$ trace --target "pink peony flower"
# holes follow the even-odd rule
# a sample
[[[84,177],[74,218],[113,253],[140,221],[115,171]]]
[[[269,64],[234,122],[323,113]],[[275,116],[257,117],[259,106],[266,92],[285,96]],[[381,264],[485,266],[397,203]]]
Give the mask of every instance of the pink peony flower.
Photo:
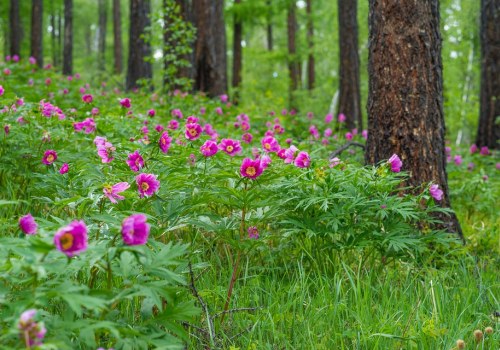
[[[171,111],[171,115],[179,119],[183,119],[183,115],[180,109],[175,109]]]
[[[263,170],[261,166],[261,162],[259,159],[253,160],[249,158],[245,158],[242,163],[241,167],[240,168],[240,172],[241,176],[246,177],[251,179],[255,179],[262,174]]]
[[[89,134],[95,131],[96,130],[96,126],[95,122],[93,118],[86,118],[85,120],[81,122],[77,122],[73,123],[74,130],[77,132],[84,130],[85,134]]]
[[[324,137],[328,137],[327,138],[331,136],[333,133],[332,129],[330,128],[326,128],[328,129],[325,129],[324,133]]]
[[[97,107],[93,107],[95,108],[92,108],[91,112],[92,116],[95,116],[99,114],[99,109]]]
[[[470,147],[470,154],[473,154],[477,152],[478,150],[478,148],[476,144],[472,144]]]
[[[83,252],[87,249],[88,244],[87,227],[83,221],[74,221],[68,225],[58,230],[54,236],[54,243],[57,249],[65,254],[69,257],[77,255]]]
[[[363,130],[361,134],[364,139],[367,139],[368,135],[368,131],[367,130]]]
[[[131,108],[131,100],[128,98],[124,98],[120,100],[120,105],[127,109]]]
[[[234,156],[241,153],[242,149],[239,141],[230,139],[222,139],[220,144],[218,145],[219,149],[231,156]]]
[[[138,187],[139,193],[141,198],[153,195],[154,193],[158,191],[160,186],[160,182],[157,180],[157,176],[153,174],[150,174],[142,173],[137,176],[136,177],[136,182]]]
[[[288,149],[285,150],[284,155],[284,162],[287,163],[291,163],[293,162],[295,158],[295,154],[298,150],[296,146],[291,145]]]
[[[328,113],[325,117],[325,122],[326,124],[330,123],[333,119],[333,115],[330,113]]]
[[[2,96],[4,94],[5,90],[1,84],[0,86],[0,96]]]
[[[111,186],[112,185],[105,185],[103,189],[103,192],[105,196],[109,198],[109,200],[113,203],[117,203],[117,200],[122,200],[126,198],[125,197],[118,194],[128,189],[130,187],[129,183],[125,182],[120,182],[116,184]]]
[[[228,95],[226,94],[222,94],[224,95],[220,95],[220,100],[222,103],[226,103],[228,100]]]
[[[223,113],[223,111],[221,107],[217,107],[216,110],[215,110],[218,115],[222,115]]]
[[[37,62],[35,57],[31,56],[30,58],[29,56],[29,62],[31,65],[35,65],[36,63]]]
[[[85,103],[92,103],[93,99],[93,96],[90,94],[86,94],[82,96],[82,101]]]
[[[123,240],[126,245],[143,245],[147,243],[150,230],[150,226],[146,223],[147,219],[144,214],[134,214],[124,219],[122,223],[122,236]]]
[[[42,345],[43,338],[44,338],[47,331],[43,323],[41,322],[36,322],[35,319],[38,310],[30,309],[23,312],[20,316],[17,327],[20,332],[19,337],[24,340],[26,347],[37,347]]]
[[[279,143],[278,142],[274,137],[270,136],[267,136],[263,138],[261,142],[263,149],[266,152],[278,152],[280,149]]]
[[[257,239],[259,238],[259,234],[258,230],[256,226],[251,226],[247,229],[248,235],[248,237],[251,239]]]
[[[63,164],[60,169],[59,172],[60,174],[64,174],[68,172],[69,171],[69,167],[68,163],[63,163]]]
[[[260,163],[262,170],[264,170],[268,167],[272,160],[271,159],[268,155],[263,155],[260,159]]]
[[[201,153],[206,157],[210,157],[214,155],[218,152],[218,148],[217,143],[211,140],[207,140],[200,148]]]
[[[346,116],[342,113],[341,112],[338,116],[338,122],[343,123],[346,121]]]
[[[176,130],[179,126],[179,124],[177,120],[171,120],[168,125],[168,129],[172,130]]]
[[[330,165],[329,163],[330,168],[332,168],[341,163],[340,159],[337,157],[334,158],[330,159]]]
[[[443,192],[440,188],[439,190],[439,185],[435,184],[432,184],[429,189],[430,194],[435,200],[439,201],[442,199],[443,195]]]
[[[454,158],[454,163],[458,166],[460,166],[462,163],[462,159],[461,155],[455,155]]]
[[[22,231],[26,234],[29,235],[36,234],[38,226],[30,212],[19,219],[19,226]]]
[[[482,148],[481,146],[480,153],[481,155],[485,156],[490,154],[489,150],[487,146],[483,146]]]
[[[57,152],[54,150],[47,150],[44,154],[43,159],[42,157],[42,162],[47,165],[51,165],[56,159],[57,161]]]
[[[107,139],[99,136],[95,136],[97,137],[94,139],[94,143],[96,146],[98,155],[101,159],[103,164],[104,163],[109,163],[114,159],[112,155],[112,153],[115,149],[111,143],[106,140]]]
[[[137,149],[135,152],[128,155],[128,158],[126,162],[129,166],[132,171],[137,172],[142,168],[144,167],[144,162],[143,158],[139,153]]]
[[[166,131],[164,132],[163,132],[159,140],[159,145],[160,149],[163,153],[167,153],[171,145],[172,138],[170,137],[167,131]]]
[[[346,140],[352,140],[353,138],[353,134],[351,132],[347,132],[345,135]]]
[[[308,153],[303,151],[301,153],[300,151],[294,161],[294,165],[300,168],[304,168],[309,167],[310,163],[310,158]]]
[[[199,138],[202,132],[202,127],[197,123],[190,123],[186,125],[186,127],[185,136],[188,140],[193,141]]]
[[[186,122],[187,124],[192,123],[198,123],[199,119],[197,117],[193,116],[189,116],[186,120]]]
[[[154,109],[150,109],[149,111],[148,109],[148,116],[153,117],[154,117],[156,113]]]
[[[403,164],[400,158],[395,154],[394,154],[389,158],[388,162],[391,166],[391,171],[394,172],[400,172]]]
[[[253,139],[253,135],[250,133],[246,133],[242,135],[242,141],[248,144],[250,144],[251,143]]]

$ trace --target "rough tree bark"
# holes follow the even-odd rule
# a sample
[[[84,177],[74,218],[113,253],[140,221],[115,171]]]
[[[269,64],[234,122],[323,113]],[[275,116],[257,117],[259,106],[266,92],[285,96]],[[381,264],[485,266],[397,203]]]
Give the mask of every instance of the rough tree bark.
[[[19,0],[10,0],[10,17],[9,15],[10,22],[10,56],[16,55],[20,56],[20,51],[22,35],[22,29],[19,10]]]
[[[129,47],[129,51],[128,68],[126,82],[126,89],[130,90],[138,87],[138,81],[141,79],[152,79],[152,66],[150,62],[145,61],[145,58],[151,56],[151,45],[141,37],[145,32],[145,28],[151,25],[149,16],[150,12],[150,0],[130,0],[130,24]]]
[[[297,89],[299,85],[300,73],[300,63],[297,56],[296,47],[296,34],[297,30],[296,9],[296,5],[295,0],[289,3],[287,19],[288,49],[288,56],[289,79],[289,102],[290,108],[295,108],[294,93]]]
[[[339,100],[338,113],[343,113],[346,117],[346,125],[348,129],[358,128],[362,130],[362,120],[360,90],[360,79],[358,45],[357,6],[357,0],[338,0],[339,26],[339,51],[340,55],[339,60]]]
[[[443,110],[443,93],[441,51],[441,39],[439,25],[439,4],[437,0],[402,1],[398,0],[370,0],[369,25],[370,29],[369,44],[369,89],[368,104],[369,128],[365,159],[367,163],[374,164],[382,160],[390,158],[393,153],[398,154],[403,162],[403,170],[409,171],[410,175],[408,185],[417,186],[431,182],[438,184],[445,194],[439,204],[445,207],[450,206],[445,165],[446,161],[444,142],[445,130]],[[443,215],[439,217],[448,231],[457,233],[463,240],[461,229],[455,214],[450,217]]]
[[[71,75],[73,70],[73,0],[64,0],[64,37],[63,60],[63,74],[67,75]]]
[[[52,1],[48,4],[50,4],[50,26],[52,27],[51,36],[51,44],[52,62],[54,66],[59,66],[60,51],[58,47],[58,43],[60,34],[56,26],[56,15],[54,7],[54,3]]]
[[[233,102],[237,104],[239,97],[238,89],[241,82],[242,60],[242,47],[241,43],[242,39],[242,27],[241,16],[238,10],[238,6],[241,2],[241,0],[235,0],[234,2],[236,9],[234,16],[234,27],[233,50],[233,68],[232,85],[235,90],[233,98]]]
[[[113,0],[113,23],[114,45],[114,72],[117,74],[121,74],[123,67],[123,58],[122,54],[123,50],[122,38],[121,25],[121,5],[120,0]]]
[[[193,21],[197,30],[195,45],[194,64],[194,90],[205,92],[211,97],[218,96],[227,92],[227,69],[226,46],[226,38],[223,14],[223,0],[197,0],[193,2]]]
[[[272,15],[272,5],[270,0],[267,0],[266,4],[268,8],[267,21],[267,45],[268,51],[272,51],[273,49],[273,34]]]
[[[481,81],[480,104],[480,114],[476,142],[477,146],[486,146],[489,148],[496,149],[500,148],[499,139],[500,141],[500,0],[481,0]]]
[[[310,90],[314,89],[315,81],[315,65],[313,47],[314,49],[314,31],[312,13],[312,0],[307,0],[306,7],[307,15],[307,31],[308,55],[307,71],[308,77],[308,89]]]
[[[105,55],[106,47],[106,38],[107,16],[107,0],[99,0],[98,3],[98,69],[101,71],[105,71],[106,65]]]
[[[32,0],[32,7],[31,30],[31,56],[35,58],[39,67],[43,67],[43,4],[43,0]]]

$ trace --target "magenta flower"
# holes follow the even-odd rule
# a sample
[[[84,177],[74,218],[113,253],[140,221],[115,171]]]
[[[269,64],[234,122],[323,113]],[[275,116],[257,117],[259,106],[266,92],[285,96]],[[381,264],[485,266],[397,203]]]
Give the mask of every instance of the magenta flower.
[[[258,159],[254,160],[249,158],[245,158],[242,163],[241,167],[240,168],[240,172],[241,176],[246,177],[251,179],[255,179],[262,174],[263,170],[261,166],[261,161]]]
[[[230,139],[222,139],[220,144],[218,145],[219,149],[231,156],[235,156],[237,154],[241,153],[242,149],[239,141]]]
[[[96,130],[96,126],[95,122],[93,118],[86,118],[85,120],[81,122],[77,122],[73,123],[74,131],[78,132],[82,130],[87,134],[89,134],[95,131]]]
[[[242,141],[248,144],[250,144],[251,143],[253,139],[253,135],[250,133],[246,133],[242,135]]]
[[[287,163],[291,163],[293,162],[295,158],[295,154],[298,150],[296,146],[291,145],[290,148],[286,149],[284,153],[284,162]]]
[[[137,172],[142,168],[144,167],[144,162],[143,158],[139,153],[137,149],[135,152],[128,155],[128,158],[126,162],[129,166],[132,171]]]
[[[32,56],[29,57],[29,62],[31,65],[35,65],[36,63],[36,58]]]
[[[325,116],[325,120],[324,118],[326,124],[330,123],[333,119],[333,115],[330,113],[329,113]]]
[[[128,98],[124,98],[120,100],[120,105],[124,107],[125,108],[129,109],[131,106],[131,100]]]
[[[268,155],[263,155],[260,159],[260,163],[262,170],[264,170],[268,167],[272,160],[271,159]]]
[[[147,219],[144,214],[134,214],[124,219],[122,223],[122,236],[123,240],[126,245],[143,245],[147,243],[148,238],[150,230],[150,226],[146,223]]]
[[[179,125],[179,122],[178,121],[174,119],[175,120],[170,120],[168,125],[168,129],[173,130],[174,130],[178,129]]]
[[[93,99],[93,96],[90,94],[84,94],[82,97],[82,101],[85,103],[92,103]]]
[[[87,228],[83,221],[73,221],[73,222],[57,231],[54,237],[54,243],[57,249],[65,254],[69,257],[77,255],[85,251],[87,248],[88,243]]]
[[[30,212],[19,219],[19,226],[20,228],[24,233],[29,235],[36,234],[38,226]]]
[[[333,133],[332,129],[330,128],[326,128],[328,129],[325,129],[324,133],[324,137],[328,137],[327,138],[331,136]]]
[[[330,165],[329,163],[330,168],[332,168],[339,164],[340,164],[341,160],[337,157],[330,159]]]
[[[175,109],[171,111],[171,115],[179,119],[182,119],[183,117],[182,111],[179,109]]]
[[[310,158],[308,153],[303,151],[300,151],[294,161],[295,166],[299,167],[300,168],[304,168],[309,167],[310,163]]]
[[[154,117],[156,113],[154,109],[150,109],[149,111],[148,109],[148,116],[153,117]]]
[[[226,94],[222,94],[224,95],[220,95],[220,100],[222,103],[226,103],[228,100],[228,95]]]
[[[251,239],[257,239],[259,238],[259,234],[258,230],[256,226],[251,226],[247,229],[248,235],[248,237]]]
[[[345,138],[348,140],[352,140],[353,138],[353,134],[351,132],[347,132],[345,135]]]
[[[470,154],[473,154],[477,152],[478,150],[478,148],[476,144],[472,144],[470,147]]]
[[[391,171],[394,172],[400,172],[403,164],[400,158],[395,154],[394,154],[389,158],[388,162],[391,166]]]
[[[454,163],[458,166],[460,166],[462,163],[462,159],[461,155],[455,155],[454,158]]]
[[[223,111],[221,107],[217,107],[216,110],[215,110],[218,115],[222,115],[223,113]]]
[[[126,190],[130,187],[129,183],[125,182],[121,182],[114,185],[105,185],[103,189],[103,192],[106,197],[113,203],[117,203],[117,200],[121,200],[125,199],[125,197],[118,194]]]
[[[0,96],[2,96],[4,94],[5,90],[1,84],[0,86]]]
[[[363,130],[361,134],[364,139],[367,139],[368,135],[368,131],[367,130]]]
[[[171,145],[172,138],[170,137],[167,131],[166,131],[164,132],[163,132],[159,140],[159,145],[160,149],[163,153],[167,153]]]
[[[439,190],[439,185],[435,184],[432,184],[429,189],[430,194],[435,200],[439,201],[442,199],[443,195],[443,192],[440,188]]]
[[[186,120],[187,125],[188,124],[193,123],[198,123],[199,119],[197,117],[193,116],[189,116]]]
[[[261,142],[263,148],[265,152],[277,152],[281,149],[280,148],[278,141],[275,138],[271,136],[266,136],[268,137],[264,137]]]
[[[206,157],[210,157],[214,155],[218,152],[218,147],[216,142],[211,140],[207,140],[200,148],[201,153]]]
[[[490,154],[489,150],[487,146],[483,146],[482,148],[481,146],[480,153],[481,155],[485,156]]]
[[[26,348],[37,347],[42,345],[43,338],[44,338],[47,331],[43,323],[41,322],[36,322],[35,319],[38,310],[30,309],[23,312],[20,316],[17,327],[20,332],[20,338],[24,340]]]
[[[106,140],[107,139],[99,136],[95,136],[97,137],[94,139],[94,143],[96,146],[98,155],[101,159],[103,164],[104,163],[109,163],[114,159],[112,155],[112,151],[116,150],[115,149],[111,143]]]
[[[342,123],[346,121],[346,116],[342,113],[341,112],[338,116],[338,122]]]
[[[145,196],[150,196],[152,195],[159,190],[160,184],[160,183],[157,179],[157,175],[151,174],[142,173],[137,176],[136,177],[136,181],[141,199]]]
[[[202,132],[202,127],[197,123],[190,123],[186,125],[185,137],[189,140],[193,141],[199,138]]]
[[[47,150],[44,154],[43,159],[42,157],[42,162],[47,165],[51,165],[56,159],[57,161],[57,152],[54,150]]]
[[[68,172],[69,171],[69,167],[68,163],[63,163],[63,164],[60,169],[59,172],[60,174],[64,174]]]

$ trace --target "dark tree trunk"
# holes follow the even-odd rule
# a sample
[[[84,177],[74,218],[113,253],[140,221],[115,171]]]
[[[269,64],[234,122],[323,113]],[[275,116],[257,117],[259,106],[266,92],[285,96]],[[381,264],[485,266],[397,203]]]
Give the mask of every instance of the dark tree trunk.
[[[123,59],[122,55],[123,49],[122,41],[121,22],[121,7],[120,0],[113,0],[113,23],[114,45],[114,72],[117,74],[121,74],[123,67]]]
[[[242,25],[240,12],[238,10],[238,6],[241,2],[241,0],[235,0],[235,5],[237,9],[234,16],[234,29],[233,52],[233,68],[232,85],[235,90],[233,98],[233,102],[237,104],[238,103],[239,95],[238,89],[241,82],[242,60],[242,47],[241,43],[242,39]]]
[[[101,71],[105,71],[106,67],[105,53],[106,51],[106,38],[107,16],[107,0],[99,0],[98,5],[98,21],[99,19],[98,28],[98,69]]]
[[[362,130],[362,118],[360,96],[360,78],[359,65],[358,42],[357,11],[357,0],[338,0],[339,26],[339,44],[340,48],[339,67],[339,104],[338,113],[343,113],[346,117],[346,125],[348,129],[358,128]]]
[[[437,0],[402,1],[398,0],[370,0],[369,25],[370,29],[369,44],[369,93],[368,102],[369,130],[365,157],[367,163],[374,164],[395,154],[399,155],[403,162],[403,169],[411,174],[407,185],[418,186],[431,182],[438,184],[444,193],[441,206],[450,207],[448,192],[444,143],[445,130],[443,110],[441,43],[439,24],[439,5]],[[455,232],[462,238],[461,228],[455,215],[450,216],[439,216],[448,231]]]
[[[269,0],[266,3],[268,8],[267,23],[267,45],[268,51],[272,51],[273,49],[273,35],[272,16],[272,12],[271,1]]]
[[[481,0],[481,71],[480,114],[476,142],[477,146],[486,146],[489,148],[496,149],[500,148],[499,142],[500,138],[500,0]]]
[[[35,58],[39,67],[43,67],[43,4],[43,0],[32,0],[32,5],[31,38],[31,56]]]
[[[288,64],[290,81],[289,82],[289,100],[290,108],[295,108],[294,93],[297,89],[299,84],[300,74],[300,62],[298,59],[296,49],[296,34],[297,30],[296,9],[296,5],[294,1],[289,4],[287,19],[288,39]]]
[[[11,0],[10,3],[10,55],[20,55],[20,51],[22,34],[22,29],[20,17],[19,2],[18,0]]]
[[[312,0],[307,0],[307,4],[306,8],[307,12],[307,35],[308,51],[309,49],[308,56],[307,70],[308,76],[308,89],[310,90],[314,89],[315,81],[315,71],[314,50],[313,52],[314,44],[314,31],[312,13]]]
[[[223,14],[223,0],[197,0],[193,2],[193,14],[195,27],[197,28],[197,35],[195,45],[194,66],[194,90],[205,92],[211,97],[218,96],[227,92],[227,69],[226,46],[226,38]]]
[[[144,40],[145,29],[150,26],[150,0],[130,0],[130,25],[129,48],[129,53],[128,68],[126,82],[126,89],[130,90],[138,87],[138,81],[141,79],[152,79],[152,67],[151,63],[146,61],[146,58],[151,56],[151,47],[149,43]]]
[[[63,74],[67,75],[71,75],[73,70],[73,0],[64,0],[64,37],[63,60]]]

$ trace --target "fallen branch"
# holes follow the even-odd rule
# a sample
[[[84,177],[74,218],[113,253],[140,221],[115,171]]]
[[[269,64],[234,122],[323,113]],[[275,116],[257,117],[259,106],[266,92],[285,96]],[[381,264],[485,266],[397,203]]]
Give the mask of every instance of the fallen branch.
[[[362,144],[357,142],[349,141],[342,146],[336,150],[330,153],[329,158],[330,160],[341,154],[341,153],[347,149],[352,146],[360,147],[364,151],[365,149],[365,145]]]

